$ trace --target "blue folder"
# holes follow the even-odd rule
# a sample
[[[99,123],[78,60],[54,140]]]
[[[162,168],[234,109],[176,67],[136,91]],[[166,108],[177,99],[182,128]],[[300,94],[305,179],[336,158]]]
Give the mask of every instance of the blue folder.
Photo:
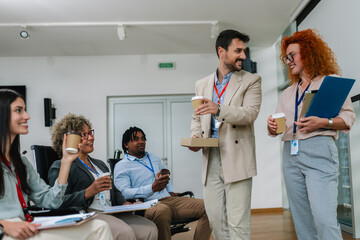
[[[322,118],[332,118],[337,116],[347,97],[352,87],[355,82],[355,79],[341,78],[340,77],[326,76],[323,81],[319,89],[313,99],[310,105],[308,110],[304,117],[315,116]]]

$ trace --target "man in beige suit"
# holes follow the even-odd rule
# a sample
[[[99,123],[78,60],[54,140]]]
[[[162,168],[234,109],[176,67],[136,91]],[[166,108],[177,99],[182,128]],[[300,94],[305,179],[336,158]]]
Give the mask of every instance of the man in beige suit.
[[[202,178],[204,186],[204,198],[206,211],[216,240],[235,239],[250,240],[250,212],[252,177],[256,175],[254,124],[259,112],[261,103],[261,77],[242,70],[242,65],[245,58],[246,44],[250,37],[234,30],[224,30],[218,37],[216,43],[216,49],[219,60],[219,65],[216,72],[196,82],[195,89],[197,96],[203,96],[203,104],[198,107],[192,119],[191,128],[193,137],[206,138],[219,138],[219,148],[203,148],[203,157]],[[201,148],[189,148],[193,151],[197,151]]]

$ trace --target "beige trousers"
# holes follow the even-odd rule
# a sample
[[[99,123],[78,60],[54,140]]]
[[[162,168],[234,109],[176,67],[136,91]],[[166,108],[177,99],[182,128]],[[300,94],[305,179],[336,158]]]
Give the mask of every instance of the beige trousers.
[[[172,219],[195,218],[199,218],[196,229],[195,228],[194,239],[197,240],[209,240],[211,232],[208,219],[205,211],[204,202],[202,199],[195,199],[187,197],[165,197],[167,198],[160,199],[159,203],[155,206],[145,211],[145,217],[153,221],[156,225],[158,229],[159,233],[159,240],[170,240],[171,236],[170,227]]]
[[[39,233],[28,239],[31,240],[75,240],[73,239],[80,240],[112,240],[113,238],[109,227],[106,222],[97,219],[93,219],[78,226],[73,226],[69,227],[40,230]],[[9,237],[6,234],[3,240],[14,240],[14,238]],[[19,218],[14,221],[21,221]]]
[[[99,215],[95,218],[105,221],[109,226],[113,236],[114,240],[158,240],[158,233],[156,225],[151,221],[143,217],[131,214],[132,213],[122,213],[109,215],[101,213],[95,210]],[[94,210],[89,209],[89,211],[94,211]]]
[[[206,211],[209,218],[210,225],[214,235],[215,240],[250,240],[250,222],[252,178],[240,181],[228,183],[224,183],[223,171],[220,159],[219,148],[211,148],[206,184],[204,187],[204,199]]]

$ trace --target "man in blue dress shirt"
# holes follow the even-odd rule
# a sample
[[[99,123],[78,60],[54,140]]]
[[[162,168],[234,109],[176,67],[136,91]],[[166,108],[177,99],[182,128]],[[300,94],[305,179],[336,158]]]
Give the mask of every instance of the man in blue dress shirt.
[[[177,193],[174,193],[172,184],[170,180],[170,174],[160,174],[160,170],[164,168],[162,162],[156,155],[145,151],[146,141],[146,135],[142,130],[136,127],[131,127],[123,133],[122,146],[126,157],[117,163],[114,170],[114,183],[117,189],[121,191],[123,195],[126,199],[133,199],[142,198],[146,201],[154,199],[159,199],[159,203],[155,206],[145,211],[145,217],[153,221],[157,226],[159,233],[159,240],[170,240],[171,236],[170,227],[172,219],[195,218],[199,218],[193,239],[202,240],[208,240],[210,236],[211,232],[203,201],[202,199],[196,199],[185,197],[176,197]]]

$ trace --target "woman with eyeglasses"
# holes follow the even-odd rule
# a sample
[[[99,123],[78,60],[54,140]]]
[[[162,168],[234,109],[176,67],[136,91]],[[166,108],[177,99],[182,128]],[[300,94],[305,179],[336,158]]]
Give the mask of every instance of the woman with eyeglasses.
[[[340,70],[333,52],[317,33],[311,29],[295,32],[292,36],[282,38],[281,46],[281,57],[289,72],[290,86],[283,91],[275,113],[285,113],[286,119],[286,130],[282,138],[284,142],[283,153],[283,171],[289,203],[298,239],[312,239],[333,240],[342,239],[340,228],[337,218],[337,192],[339,169],[338,153],[334,140],[338,138],[338,131],[348,133],[355,120],[355,114],[349,96],[346,100],[337,116],[330,119],[312,116],[298,119],[302,108],[304,92],[308,90],[318,90],[326,75],[340,75]],[[272,136],[276,136],[277,125],[270,115],[267,121],[268,132]]]
[[[30,117],[27,113],[23,96],[13,90],[3,89],[0,92],[0,239],[35,239],[39,240],[58,239],[112,239],[112,235],[108,226],[105,222],[97,220],[92,220],[79,226],[63,228],[43,230],[37,228],[42,225],[30,223],[33,221],[27,209],[29,199],[39,207],[52,208],[58,208],[62,203],[66,189],[68,185],[68,176],[71,164],[78,154],[70,154],[63,151],[64,145],[59,146],[63,156],[59,163],[59,174],[54,182],[54,186],[50,187],[41,179],[28,160],[20,154],[20,135],[28,134],[28,122]],[[81,144],[79,148],[81,151]]]
[[[83,147],[80,150],[78,156],[71,165],[67,190],[66,188],[65,199],[61,207],[83,207],[100,214],[96,217],[103,220],[108,223],[112,232],[114,239],[121,240],[135,239],[154,240],[158,239],[157,229],[155,224],[149,220],[143,217],[126,213],[109,215],[101,213],[105,206],[132,204],[125,200],[120,191],[112,187],[112,181],[110,175],[104,176],[105,173],[109,173],[109,169],[102,160],[94,159],[88,155],[94,151],[94,141],[95,137],[91,122],[82,115],[68,114],[53,127],[52,140],[53,148],[58,154],[62,154],[61,148],[63,144],[64,134],[70,131],[77,131],[81,133],[82,138],[81,143]],[[53,163],[49,170],[48,178],[51,185],[54,184],[57,177],[60,171],[60,160]],[[115,202],[111,202],[112,198]]]

